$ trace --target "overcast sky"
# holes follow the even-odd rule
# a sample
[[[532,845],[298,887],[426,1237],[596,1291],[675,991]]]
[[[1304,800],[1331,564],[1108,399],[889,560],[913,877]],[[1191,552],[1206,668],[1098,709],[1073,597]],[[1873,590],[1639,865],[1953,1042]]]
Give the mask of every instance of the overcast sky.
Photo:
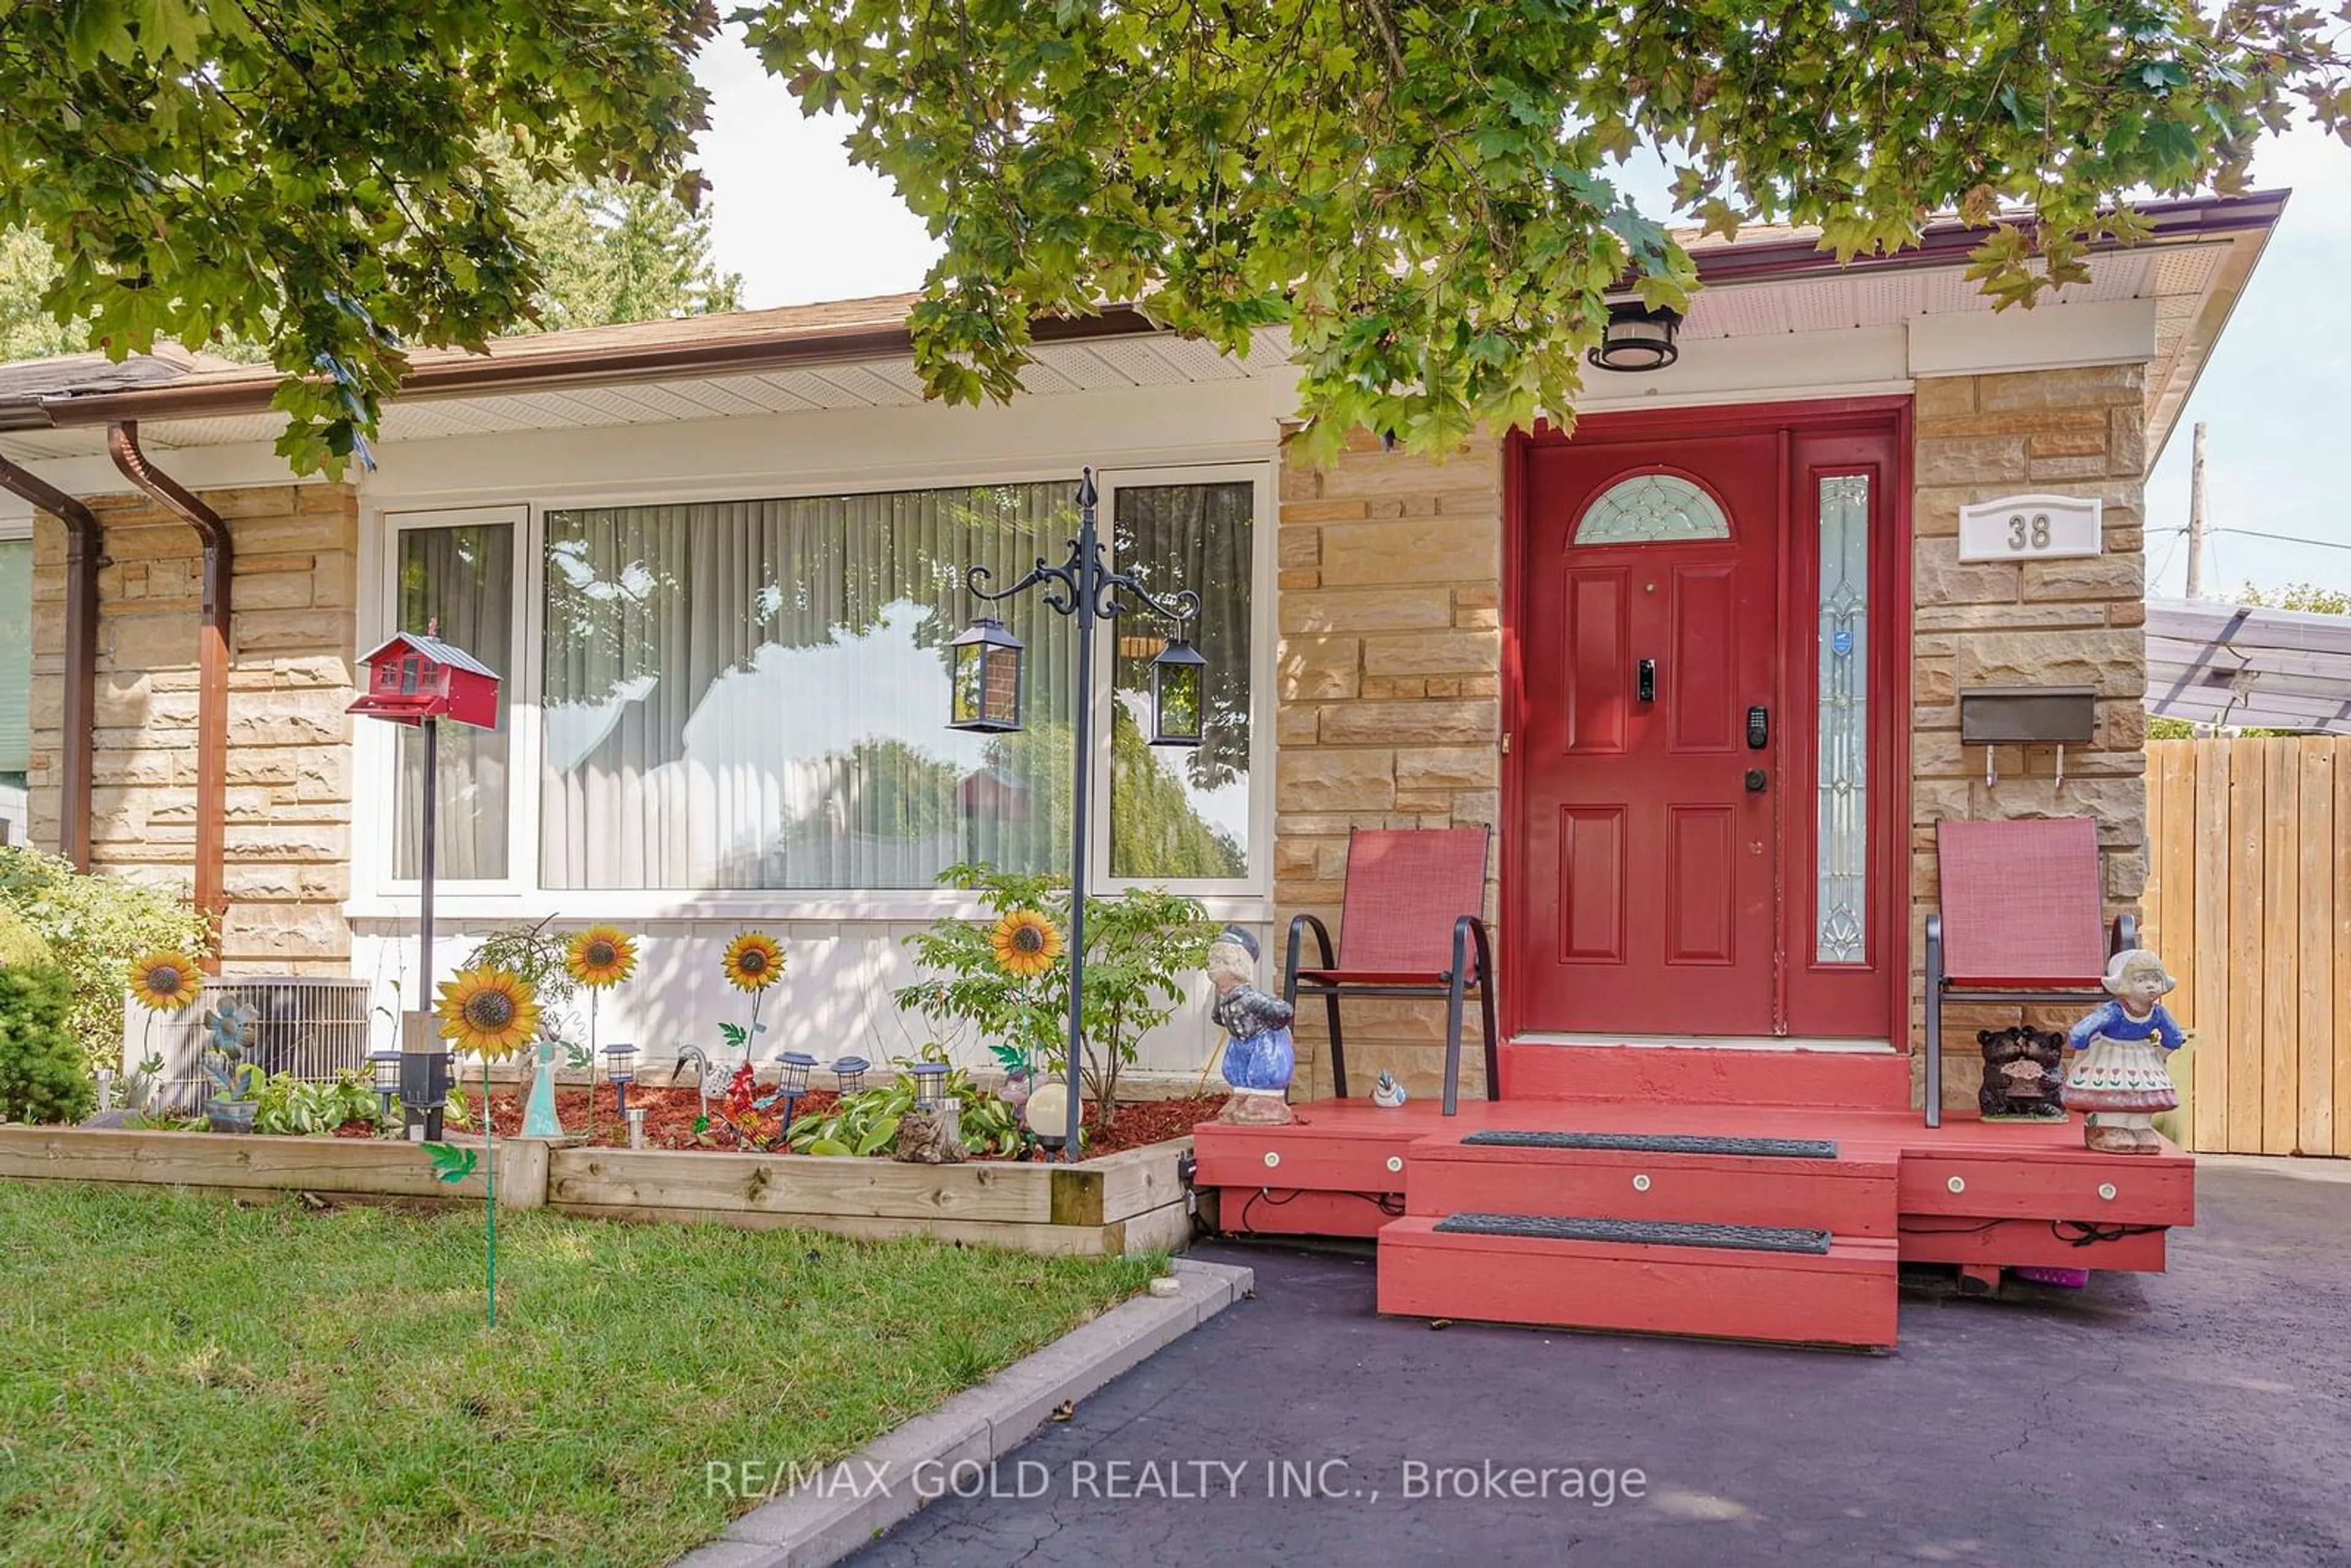
[[[2313,128],[2268,145],[2254,166],[2262,188],[2291,187],[2295,194],[2147,486],[2147,546],[2155,591],[2177,595],[2184,583],[2190,426],[2208,423],[2208,541],[2204,591],[2218,596],[2250,580],[2268,587],[2300,580],[2351,589],[2351,504],[2343,500],[2346,403],[2351,403],[2351,290],[2341,287],[2351,249],[2351,151]],[[850,165],[837,120],[803,119],[792,99],[731,37],[705,52],[696,73],[714,93],[713,125],[701,142],[703,169],[711,181],[716,246],[721,268],[743,274],[748,305],[774,306],[914,289],[935,250],[932,242],[880,177]],[[1666,217],[1660,177],[1637,182],[1652,215]],[[2230,529],[2334,543],[2287,544]]]

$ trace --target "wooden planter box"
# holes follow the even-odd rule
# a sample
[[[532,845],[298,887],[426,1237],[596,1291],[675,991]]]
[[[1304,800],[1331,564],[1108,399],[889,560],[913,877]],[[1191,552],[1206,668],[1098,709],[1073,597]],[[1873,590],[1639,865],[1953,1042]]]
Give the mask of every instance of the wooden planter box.
[[[503,1207],[552,1207],[568,1215],[618,1219],[718,1222],[754,1228],[802,1228],[870,1239],[919,1234],[1041,1253],[1114,1254],[1184,1247],[1192,1230],[1178,1166],[1192,1146],[1187,1137],[1068,1165],[973,1163],[935,1167],[881,1159],[554,1146],[538,1140],[501,1139],[497,1146],[497,1197]],[[0,1126],[0,1177],[206,1188],[255,1197],[294,1190],[360,1200],[481,1201],[485,1188],[481,1171],[456,1186],[440,1184],[419,1146],[392,1142],[190,1133]]]

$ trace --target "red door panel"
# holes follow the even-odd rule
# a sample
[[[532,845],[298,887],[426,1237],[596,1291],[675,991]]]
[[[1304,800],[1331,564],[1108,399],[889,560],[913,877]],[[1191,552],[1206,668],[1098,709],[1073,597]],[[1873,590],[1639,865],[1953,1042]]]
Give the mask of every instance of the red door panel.
[[[1669,935],[1666,956],[1668,963],[1725,965],[1736,963],[1740,893],[1739,829],[1731,807],[1675,804],[1667,808],[1667,842],[1666,904]]]
[[[1561,852],[1557,872],[1562,903],[1559,955],[1562,963],[1589,962],[1621,963],[1625,956],[1624,856],[1625,813],[1622,808],[1567,806],[1560,811]]]
[[[1747,788],[1747,769],[1772,763],[1744,743],[1747,707],[1773,705],[1783,472],[1777,434],[1721,438],[1540,445],[1528,453],[1525,559],[1530,592],[1520,628],[1519,812],[1528,840],[1519,911],[1527,926],[1519,986],[1520,1027],[1536,1031],[1766,1035],[1773,1030],[1777,805],[1771,790]],[[1662,471],[1698,484],[1727,516],[1730,537],[1577,544],[1576,529],[1589,505],[1620,479]]]
[[[1557,682],[1564,704],[1566,730],[1562,749],[1572,753],[1622,752],[1625,742],[1627,688],[1626,571],[1622,568],[1579,570],[1571,565],[1564,573],[1565,588],[1560,599],[1565,609],[1564,643],[1567,659]]]

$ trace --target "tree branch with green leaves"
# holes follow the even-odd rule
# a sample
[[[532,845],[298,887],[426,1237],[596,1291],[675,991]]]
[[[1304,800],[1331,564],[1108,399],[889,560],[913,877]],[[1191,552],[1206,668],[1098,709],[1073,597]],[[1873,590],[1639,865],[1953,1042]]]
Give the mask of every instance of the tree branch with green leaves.
[[[1359,425],[1440,451],[1475,429],[1568,420],[1612,294],[1629,288],[1652,306],[1686,307],[1697,278],[1687,249],[1630,201],[1614,167],[1646,145],[1672,161],[1675,203],[1714,234],[1779,221],[1817,225],[1841,262],[1916,244],[1930,214],[1953,210],[1986,230],[1971,274],[1999,307],[2028,306],[2085,275],[2089,246],[2144,235],[2132,198],[2241,189],[2257,135],[2286,127],[2298,106],[2340,135],[2351,120],[2343,16],[2278,0],[2236,0],[2210,16],[2188,0],[1223,0],[1218,5],[1016,0],[781,0],[745,13],[753,47],[809,110],[847,113],[853,157],[887,177],[945,246],[914,321],[918,364],[933,392],[955,402],[1012,395],[1029,358],[1032,319],[1134,301],[1168,327],[1245,353],[1259,327],[1287,325],[1301,368],[1306,451],[1327,456]]]

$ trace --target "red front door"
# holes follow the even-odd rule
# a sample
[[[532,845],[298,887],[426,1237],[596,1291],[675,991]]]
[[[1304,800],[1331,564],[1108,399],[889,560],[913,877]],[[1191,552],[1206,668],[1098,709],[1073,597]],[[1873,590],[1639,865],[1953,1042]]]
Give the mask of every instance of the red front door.
[[[1901,682],[1886,607],[1900,594],[1896,423],[1883,412],[1813,420],[1718,414],[1593,420],[1571,440],[1539,439],[1520,444],[1510,624],[1516,658],[1508,810],[1505,1000],[1518,1033],[1889,1038],[1901,955],[1891,887],[1902,708],[1888,698]]]
[[[1766,752],[1749,744],[1749,709],[1771,726],[1776,630],[1779,441],[1768,434],[1742,438],[1539,447],[1529,454],[1526,559],[1531,612],[1522,632],[1521,785],[1528,926],[1520,952],[1524,1020],[1533,1030],[1764,1035],[1772,1030],[1775,823]]]

